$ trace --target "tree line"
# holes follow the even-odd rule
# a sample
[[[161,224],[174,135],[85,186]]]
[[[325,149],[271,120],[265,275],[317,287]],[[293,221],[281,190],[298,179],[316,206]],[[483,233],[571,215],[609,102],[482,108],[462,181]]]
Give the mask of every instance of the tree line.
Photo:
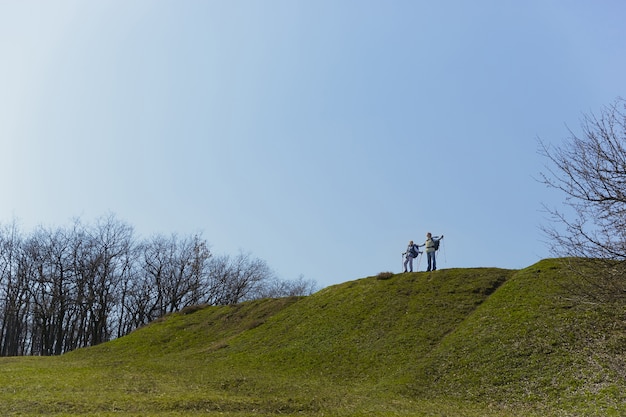
[[[0,226],[0,356],[31,355],[58,355],[81,347],[92,346],[124,335],[160,317],[193,305],[229,305],[257,298],[307,295],[315,291],[316,283],[300,277],[291,281],[278,279],[266,262],[242,252],[235,256],[212,254],[207,243],[201,236],[155,235],[146,239],[136,238],[132,227],[110,214],[89,225],[77,219],[68,227],[52,228],[40,227],[30,234],[23,234],[15,222]]]

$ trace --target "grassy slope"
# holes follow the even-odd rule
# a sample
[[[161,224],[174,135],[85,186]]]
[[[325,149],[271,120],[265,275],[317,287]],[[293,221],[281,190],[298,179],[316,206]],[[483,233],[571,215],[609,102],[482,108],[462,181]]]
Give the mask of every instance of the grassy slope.
[[[546,260],[520,271],[489,268],[440,270],[435,273],[398,274],[384,281],[371,277],[330,287],[308,297],[257,301],[234,306],[193,309],[166,318],[115,341],[55,358],[7,358],[0,360],[0,413],[6,415],[12,412],[114,415],[118,411],[138,415],[200,415],[222,412],[231,415],[309,414],[314,415],[407,415],[440,416],[619,415],[625,412],[623,354],[623,310],[574,301],[559,283],[572,279],[556,260]]]

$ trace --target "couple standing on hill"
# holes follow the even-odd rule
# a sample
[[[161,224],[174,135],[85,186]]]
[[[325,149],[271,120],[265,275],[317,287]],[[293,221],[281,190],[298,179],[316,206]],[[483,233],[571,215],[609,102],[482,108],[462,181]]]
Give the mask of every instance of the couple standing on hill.
[[[409,243],[406,252],[402,254],[405,255],[404,268],[404,272],[407,272],[407,263],[409,266],[409,272],[413,272],[413,259],[417,257],[420,254],[419,247],[425,246],[425,252],[426,250],[428,264],[427,271],[436,271],[436,260],[435,253],[439,246],[439,242],[444,236],[439,237],[434,235],[434,238],[430,232],[426,234],[426,240],[424,244],[420,245],[415,244],[412,240]]]

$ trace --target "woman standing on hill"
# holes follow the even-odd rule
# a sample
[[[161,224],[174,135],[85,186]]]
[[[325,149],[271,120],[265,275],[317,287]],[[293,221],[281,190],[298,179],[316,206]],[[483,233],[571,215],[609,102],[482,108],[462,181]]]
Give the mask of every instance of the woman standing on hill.
[[[433,270],[431,271],[436,271],[436,258],[435,253],[439,245],[439,241],[445,236],[441,235],[441,237],[435,236],[433,237],[429,231],[426,235],[426,240],[424,244],[419,246],[424,246],[427,248],[425,249],[427,256],[427,261],[428,263],[427,268],[427,272]]]
[[[404,271],[406,274],[407,270],[407,264],[408,264],[410,268],[409,267],[410,272],[413,272],[413,259],[417,257],[420,252],[419,253],[418,245],[414,244],[415,243],[411,240],[408,245],[406,252],[404,253],[405,257],[404,266]]]

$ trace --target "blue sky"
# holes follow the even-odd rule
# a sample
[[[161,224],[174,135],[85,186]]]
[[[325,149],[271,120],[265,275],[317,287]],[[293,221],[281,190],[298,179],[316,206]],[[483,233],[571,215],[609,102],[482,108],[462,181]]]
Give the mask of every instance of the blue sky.
[[[0,224],[17,219],[26,233],[39,225],[64,226],[77,216],[88,223],[110,212],[134,227],[138,235],[202,233],[216,254],[236,254],[241,250],[263,259],[282,279],[306,278],[325,286],[401,268],[401,255],[410,239],[422,243],[426,232],[446,235],[438,258],[439,268],[468,267],[524,268],[550,255],[539,227],[545,220],[541,204],[558,205],[562,197],[535,181],[545,162],[537,153],[537,137],[556,145],[579,127],[581,117],[626,95],[626,3],[619,1],[358,1],[339,0],[195,1],[191,0],[23,1],[0,0],[0,141],[2,147]]]

